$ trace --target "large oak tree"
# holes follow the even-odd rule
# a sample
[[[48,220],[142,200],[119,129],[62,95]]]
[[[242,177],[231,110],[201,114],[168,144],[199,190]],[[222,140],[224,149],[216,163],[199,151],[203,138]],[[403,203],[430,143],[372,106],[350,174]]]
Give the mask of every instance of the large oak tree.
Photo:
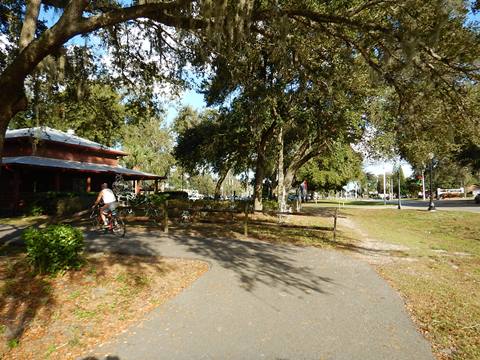
[[[478,33],[473,25],[467,25],[471,2],[451,0],[440,1],[408,0],[400,2],[385,0],[376,1],[352,0],[317,1],[305,0],[174,0],[170,1],[146,0],[133,1],[39,0],[17,1],[11,0],[0,4],[0,29],[10,42],[0,60],[0,153],[3,148],[4,133],[12,116],[26,108],[25,81],[46,58],[57,54],[64,44],[77,35],[88,34],[104,29],[111,37],[105,44],[118,48],[114,56],[136,55],[127,51],[139,44],[119,44],[114,36],[119,24],[125,23],[144,28],[152,41],[152,52],[179,51],[167,38],[188,34],[181,39],[187,53],[192,40],[204,50],[204,54],[198,58],[208,64],[213,53],[228,56],[228,51],[247,41],[255,41],[253,34],[268,38],[272,30],[284,29],[274,40],[280,48],[283,40],[288,39],[291,26],[309,28],[307,33],[333,39],[341,43],[341,47],[329,51],[344,51],[348,49],[364,60],[372,70],[372,77],[377,77],[395,89],[398,96],[399,108],[406,109],[420,78],[434,84],[434,97],[448,99],[454,109],[465,115],[461,121],[468,121],[468,112],[463,111],[466,105],[462,101],[461,87],[466,83],[476,83],[478,76]],[[59,16],[55,23],[39,22],[41,8],[55,8]],[[150,68],[146,66],[137,70],[139,76]],[[307,43],[311,40],[306,37],[298,40]],[[139,58],[139,64],[149,62]],[[173,35],[168,29],[176,29]]]

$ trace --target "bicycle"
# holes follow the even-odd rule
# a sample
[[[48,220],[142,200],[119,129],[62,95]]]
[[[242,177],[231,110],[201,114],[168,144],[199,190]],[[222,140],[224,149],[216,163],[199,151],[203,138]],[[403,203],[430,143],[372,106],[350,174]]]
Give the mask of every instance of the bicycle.
[[[107,226],[105,227],[101,218],[100,213],[100,207],[101,206],[97,205],[92,208],[92,211],[90,217],[91,230],[101,232],[110,232],[117,236],[122,237],[126,234],[126,226],[119,213],[117,209],[108,212],[107,217]]]

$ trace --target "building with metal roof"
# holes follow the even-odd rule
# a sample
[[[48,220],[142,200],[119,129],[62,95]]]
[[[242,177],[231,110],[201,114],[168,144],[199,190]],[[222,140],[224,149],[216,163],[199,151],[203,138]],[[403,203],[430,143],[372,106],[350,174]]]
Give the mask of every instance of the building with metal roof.
[[[158,181],[166,178],[161,176],[119,166],[119,160],[128,154],[120,150],[111,148],[95,142],[77,136],[72,132],[65,132],[45,127],[8,130],[6,134],[0,174],[0,209],[14,210],[21,206],[36,193],[52,191],[61,192],[98,192],[102,183],[106,182],[111,186],[117,176],[121,176],[125,180],[134,182],[138,191],[138,180],[153,180],[155,184],[155,189],[158,189]]]

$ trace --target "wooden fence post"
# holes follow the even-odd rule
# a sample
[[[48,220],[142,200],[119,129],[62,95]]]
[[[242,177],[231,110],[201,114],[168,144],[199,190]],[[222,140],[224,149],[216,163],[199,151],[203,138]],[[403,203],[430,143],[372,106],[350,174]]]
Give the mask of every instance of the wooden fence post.
[[[163,206],[164,219],[163,220],[164,229],[164,233],[168,233],[169,232],[168,225],[168,200],[165,200]]]
[[[338,208],[335,208],[334,222],[333,233],[333,240],[336,241],[336,236],[337,222],[338,212]]]
[[[245,206],[244,227],[244,236],[248,236],[248,206],[248,202],[245,202]]]

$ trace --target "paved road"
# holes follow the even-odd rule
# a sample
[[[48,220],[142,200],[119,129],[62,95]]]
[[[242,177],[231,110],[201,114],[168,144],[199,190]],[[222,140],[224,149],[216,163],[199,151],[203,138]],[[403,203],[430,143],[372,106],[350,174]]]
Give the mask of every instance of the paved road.
[[[122,240],[106,236],[99,239],[89,236],[87,240],[91,251],[116,251],[139,254],[157,254],[162,256],[196,258],[207,261],[210,265],[209,271],[181,294],[149,314],[145,320],[111,342],[85,355],[84,359],[312,359],[392,359],[433,359],[429,345],[416,330],[404,309],[402,299],[365,263],[334,251],[274,245],[260,242],[244,242],[225,239],[166,237],[159,232],[146,235],[134,234]]]
[[[438,210],[462,211],[475,212],[480,212],[480,204],[476,204],[473,199],[446,199],[442,200],[435,200],[434,203]],[[415,200],[410,200],[402,199],[402,207],[409,209],[423,209],[427,210],[429,205],[429,201]],[[357,208],[371,208],[380,209],[384,206],[378,204],[379,200],[371,199],[373,200],[357,200],[363,204],[352,205],[346,202],[341,206]],[[391,200],[386,202],[388,208],[396,208],[398,204],[398,200]],[[371,201],[372,205],[368,205]],[[341,199],[339,204],[342,204]]]
[[[476,204],[473,199],[446,199],[444,200],[437,200],[433,202],[438,210],[465,211],[472,212],[480,212],[480,204]],[[409,208],[422,208],[427,209],[430,201],[403,200],[401,204]]]

